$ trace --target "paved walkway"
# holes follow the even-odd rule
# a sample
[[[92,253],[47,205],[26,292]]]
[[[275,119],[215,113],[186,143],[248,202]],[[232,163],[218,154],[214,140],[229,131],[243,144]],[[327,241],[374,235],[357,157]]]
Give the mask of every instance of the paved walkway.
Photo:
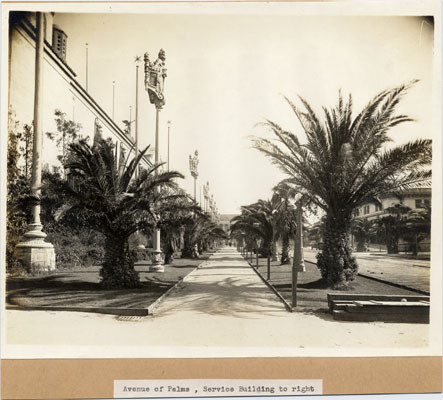
[[[355,253],[359,267],[359,273],[386,281],[427,292],[430,293],[430,261],[416,260],[379,255],[375,255],[368,253]],[[305,260],[316,263],[316,258],[317,250],[304,249]]]
[[[346,348],[359,349],[366,354],[387,356],[389,347],[393,352],[408,348],[407,355],[421,354],[428,343],[429,324],[400,324],[335,322],[329,314],[289,313],[275,296],[233,248],[225,248],[214,255],[197,270],[188,275],[182,287],[166,298],[156,310],[153,316],[134,318],[72,312],[21,311],[6,310],[7,321],[6,342],[13,345],[35,345],[25,347],[25,356],[38,355],[61,357],[102,357],[146,357],[251,356],[263,356],[268,355],[293,356],[312,355],[312,351],[324,355],[333,354],[344,355],[335,351]],[[23,346],[3,347],[4,357],[23,357]]]

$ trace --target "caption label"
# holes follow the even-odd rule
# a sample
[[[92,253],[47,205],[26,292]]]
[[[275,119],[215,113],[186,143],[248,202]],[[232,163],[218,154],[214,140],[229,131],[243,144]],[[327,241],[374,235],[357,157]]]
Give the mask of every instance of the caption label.
[[[238,396],[266,396],[275,395],[282,396],[311,395],[321,395],[323,390],[322,385],[322,380],[222,380],[199,379],[195,380],[114,380],[114,398],[147,398],[196,397],[200,396],[209,397]]]

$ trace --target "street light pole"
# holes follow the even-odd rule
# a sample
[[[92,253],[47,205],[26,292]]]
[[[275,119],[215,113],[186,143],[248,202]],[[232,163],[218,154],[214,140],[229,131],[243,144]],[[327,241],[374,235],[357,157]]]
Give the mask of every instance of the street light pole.
[[[44,15],[40,12],[36,12],[36,42],[35,65],[34,117],[33,134],[33,149],[31,190],[34,198],[32,208],[32,223],[28,226],[28,230],[24,235],[24,241],[19,243],[16,247],[17,256],[31,272],[47,272],[55,269],[55,252],[52,244],[43,240],[47,236],[42,230],[42,226],[40,218],[41,208],[40,202],[42,167],[43,127],[43,79],[44,73],[43,69],[44,65]]]
[[[137,157],[139,153],[138,146],[138,122],[139,118],[138,107],[138,89],[139,83],[138,85],[139,69],[139,64],[141,60],[140,56],[136,56],[135,58],[136,68],[136,94],[135,115],[135,157]],[[138,174],[138,166],[135,171],[135,177],[137,180]]]
[[[151,104],[155,104],[156,109],[155,148],[155,164],[159,164],[159,114],[165,103],[164,95],[163,91],[164,87],[164,81],[166,77],[165,58],[165,52],[162,48],[159,52],[157,60],[152,63],[149,58],[149,54],[145,52],[144,59],[145,87],[149,96]],[[164,272],[163,255],[161,248],[161,234],[160,229],[156,227],[153,234],[153,246],[151,271]],[[156,176],[158,173],[158,167],[155,172]]]

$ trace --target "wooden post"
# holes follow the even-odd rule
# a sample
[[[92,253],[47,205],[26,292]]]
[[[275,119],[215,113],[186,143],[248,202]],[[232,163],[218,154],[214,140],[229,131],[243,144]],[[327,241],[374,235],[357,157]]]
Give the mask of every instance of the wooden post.
[[[298,263],[297,250],[297,237],[295,237],[294,240],[294,251],[292,269],[292,306],[293,308],[297,306],[297,290],[298,274],[298,270],[299,266]]]
[[[294,251],[292,271],[292,307],[297,307],[297,293],[298,273],[299,271],[304,272],[305,268],[303,257],[303,241],[302,234],[303,230],[302,225],[302,209],[300,203],[297,207],[296,220],[297,227],[296,228],[296,235],[294,239]]]
[[[256,257],[256,266],[258,270],[259,264],[259,257],[258,252],[257,250]]]
[[[271,258],[269,253],[268,252],[267,259],[267,279],[269,282],[271,275],[270,266]]]

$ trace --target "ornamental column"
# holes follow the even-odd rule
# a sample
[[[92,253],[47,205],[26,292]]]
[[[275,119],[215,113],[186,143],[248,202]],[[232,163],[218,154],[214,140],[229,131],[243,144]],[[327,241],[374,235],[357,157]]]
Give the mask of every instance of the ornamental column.
[[[36,41],[35,74],[34,109],[33,142],[33,149],[31,191],[33,196],[32,214],[33,222],[28,226],[28,230],[24,235],[24,241],[19,243],[16,247],[16,254],[30,272],[48,272],[55,269],[55,254],[54,247],[51,243],[43,241],[46,235],[42,230],[42,226],[40,218],[41,209],[40,202],[41,191],[42,159],[43,131],[42,125],[43,117],[43,82],[42,84],[44,61],[44,27],[43,14],[40,12],[36,12]]]
[[[191,175],[194,179],[194,200],[196,203],[196,185],[198,174],[198,161],[199,163],[198,156],[198,152],[196,149],[193,158],[190,154],[189,157],[189,166]]]
[[[159,114],[165,103],[163,91],[164,87],[164,81],[167,75],[166,73],[165,60],[165,52],[162,48],[159,52],[157,60],[152,63],[149,58],[149,54],[145,53],[144,58],[145,88],[148,93],[151,104],[154,104],[156,109],[155,147],[155,164],[159,164]],[[161,249],[161,234],[160,229],[156,227],[153,234],[153,247],[151,271],[164,272],[164,266],[163,253]],[[158,174],[158,169],[156,169],[155,174]]]

